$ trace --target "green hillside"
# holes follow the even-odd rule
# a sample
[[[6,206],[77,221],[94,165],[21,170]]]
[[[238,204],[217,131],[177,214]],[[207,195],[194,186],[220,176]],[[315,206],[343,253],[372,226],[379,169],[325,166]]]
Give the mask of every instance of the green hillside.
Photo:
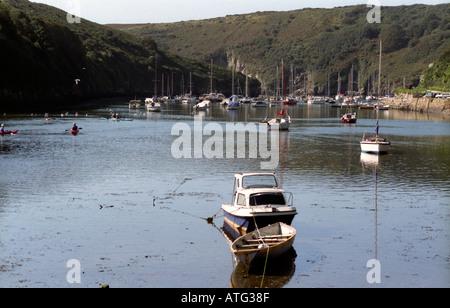
[[[424,76],[422,84],[423,88],[434,88],[438,90],[450,90],[450,47],[443,52],[440,56],[427,70]]]
[[[338,72],[341,76],[343,93],[347,88],[352,64],[354,68],[354,87],[356,91],[358,81],[361,87],[376,88],[374,74],[377,74],[379,41],[383,39],[382,89],[402,86],[404,82],[417,85],[428,66],[437,59],[450,44],[450,4],[434,5],[421,5],[386,7],[381,7],[381,23],[368,23],[367,16],[370,10],[366,5],[332,8],[334,9],[306,9],[284,12],[262,12],[196,21],[156,24],[134,25],[111,25],[111,26],[140,36],[151,35],[159,46],[185,57],[207,62],[214,57],[214,63],[229,67],[233,60],[239,69],[258,77],[267,88],[275,88],[276,67],[283,57],[288,71],[292,66],[295,71],[296,88],[303,89],[311,84],[317,93],[325,93],[327,88],[328,74],[330,78],[332,93],[336,92]]]
[[[158,94],[160,94],[162,74],[173,79],[174,94],[180,94],[183,80],[185,90],[189,81],[189,73],[192,72],[193,88],[196,93],[207,92],[209,85],[210,65],[178,56],[160,49],[150,36],[139,37],[82,19],[80,23],[68,23],[67,13],[53,7],[24,0],[0,0],[0,96],[0,109],[23,109],[31,107],[42,108],[47,105],[62,106],[92,98],[119,96],[150,96],[154,94],[155,62],[157,66]],[[231,89],[231,71],[216,67],[214,71],[215,87],[219,89]],[[258,87],[253,80],[253,87]]]

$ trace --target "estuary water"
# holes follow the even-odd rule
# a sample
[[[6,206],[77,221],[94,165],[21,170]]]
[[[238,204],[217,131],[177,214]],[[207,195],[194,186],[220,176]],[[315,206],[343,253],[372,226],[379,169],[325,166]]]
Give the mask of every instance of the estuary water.
[[[262,286],[292,288],[307,287],[450,287],[449,249],[450,137],[450,122],[431,115],[390,110],[379,112],[381,134],[392,142],[389,153],[381,156],[362,155],[358,144],[363,135],[373,135],[376,113],[372,110],[358,110],[357,124],[340,124],[340,114],[346,111],[326,105],[305,105],[289,106],[292,123],[290,132],[280,132],[277,140],[279,148],[277,168],[262,171],[260,163],[268,160],[260,156],[250,157],[249,148],[227,152],[225,140],[223,153],[235,153],[221,158],[176,158],[173,146],[180,134],[171,134],[175,125],[189,126],[192,137],[196,131],[194,119],[202,119],[200,130],[210,123],[222,128],[226,141],[227,124],[254,123],[258,130],[260,120],[273,115],[279,108],[253,108],[247,105],[231,112],[215,104],[208,111],[192,112],[192,105],[163,104],[161,113],[147,113],[145,109],[129,109],[128,103],[110,103],[97,108],[51,114],[48,120],[43,114],[3,114],[0,119],[7,129],[20,131],[17,135],[0,136],[0,287],[81,287],[96,288],[105,284],[116,287],[180,288],[187,287],[200,288],[257,287],[261,286],[262,274],[249,274],[233,261],[228,240],[222,231],[223,219],[220,207],[223,202],[230,202],[235,172],[275,171],[285,190],[293,194],[298,213],[292,224],[297,231],[291,259],[278,262],[286,268],[266,271]],[[103,120],[115,111],[131,121]],[[83,129],[77,137],[68,132],[74,122]],[[205,222],[207,217],[214,217],[213,224]],[[378,266],[373,267],[371,261],[378,260]],[[202,143],[212,136],[204,135]]]

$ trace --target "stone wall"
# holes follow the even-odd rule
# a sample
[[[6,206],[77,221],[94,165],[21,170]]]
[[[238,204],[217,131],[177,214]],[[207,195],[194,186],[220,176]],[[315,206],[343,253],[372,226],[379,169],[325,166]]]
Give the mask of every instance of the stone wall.
[[[398,94],[391,98],[383,98],[383,104],[389,105],[391,109],[407,110],[420,112],[427,113],[439,114],[446,119],[450,119],[450,98],[428,98],[423,96],[415,98],[413,94]]]

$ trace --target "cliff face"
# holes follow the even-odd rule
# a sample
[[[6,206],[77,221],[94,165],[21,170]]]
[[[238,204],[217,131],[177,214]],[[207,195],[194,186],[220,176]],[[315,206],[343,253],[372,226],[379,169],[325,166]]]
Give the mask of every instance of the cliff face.
[[[416,97],[412,94],[399,94],[392,98],[387,98],[383,99],[383,103],[388,105],[394,109],[414,111],[428,113],[439,114],[445,119],[450,119],[450,98],[438,98]]]

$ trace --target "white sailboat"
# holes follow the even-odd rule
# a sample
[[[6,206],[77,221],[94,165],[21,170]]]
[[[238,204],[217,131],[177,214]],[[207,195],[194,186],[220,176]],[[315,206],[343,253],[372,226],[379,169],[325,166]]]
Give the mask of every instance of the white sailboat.
[[[366,138],[363,135],[363,139],[360,143],[362,153],[363,152],[379,154],[386,153],[388,152],[390,146],[390,142],[385,138],[381,138],[379,135],[379,113],[377,110],[377,120],[375,130],[376,135],[373,137]],[[380,45],[379,74],[379,81],[378,96],[380,96],[380,89],[381,69],[381,65],[382,45],[382,41],[380,41]]]
[[[282,108],[280,112],[276,113],[276,117],[269,120],[267,122],[269,129],[273,129],[285,130],[289,130],[291,122],[291,119],[288,113],[287,106],[288,105],[286,97],[285,78],[284,64],[282,59],[282,67],[284,95],[284,99],[282,103]]]
[[[154,91],[154,97],[152,98],[147,98],[145,99],[145,103],[146,107],[149,112],[160,112],[161,110],[161,105],[159,101],[158,102],[157,91],[157,61],[155,58],[155,64]]]

